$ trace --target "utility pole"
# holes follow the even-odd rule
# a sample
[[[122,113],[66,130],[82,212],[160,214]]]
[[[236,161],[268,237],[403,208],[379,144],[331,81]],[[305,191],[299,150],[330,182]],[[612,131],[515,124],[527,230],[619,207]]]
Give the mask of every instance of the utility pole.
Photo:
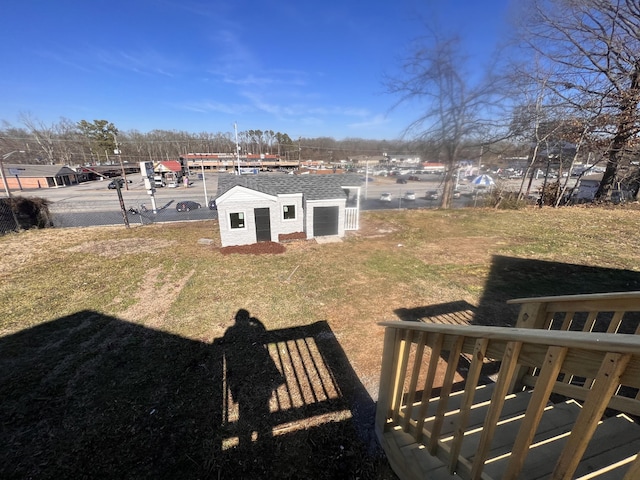
[[[237,170],[237,175],[240,175],[240,161],[239,148],[238,141],[237,126],[237,122],[234,122],[235,139],[236,151],[237,162],[237,166],[238,172]]]
[[[115,147],[114,154],[118,157],[121,168],[122,174],[123,177],[126,190],[129,190],[124,165],[121,156],[121,152],[119,148],[119,144],[118,143],[116,134],[112,132],[113,138],[114,136]]]
[[[366,160],[365,165],[365,200],[369,199],[368,198],[368,184],[369,166],[369,162],[370,161]]]
[[[208,206],[209,205],[209,201],[207,193],[206,182],[205,172],[204,169],[203,161],[201,158],[201,168],[203,184],[205,200],[205,204]]]
[[[120,186],[120,183],[116,181],[116,187],[119,203],[123,217],[123,220],[126,227],[128,230],[130,227],[130,225],[127,213],[122,194]]]

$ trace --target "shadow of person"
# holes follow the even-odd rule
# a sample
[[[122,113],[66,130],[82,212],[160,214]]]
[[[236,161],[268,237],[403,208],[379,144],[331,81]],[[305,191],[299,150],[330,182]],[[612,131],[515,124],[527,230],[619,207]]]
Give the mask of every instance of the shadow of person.
[[[266,329],[259,319],[251,317],[246,309],[239,309],[235,317],[235,324],[227,329],[222,339],[226,369],[227,384],[233,399],[238,405],[239,417],[237,423],[237,430],[240,448],[246,448],[251,445],[253,434],[257,434],[256,442],[262,447],[271,443],[272,433],[272,427],[270,423],[270,415],[269,402],[274,390],[284,383],[284,379],[270,355],[265,344]]]

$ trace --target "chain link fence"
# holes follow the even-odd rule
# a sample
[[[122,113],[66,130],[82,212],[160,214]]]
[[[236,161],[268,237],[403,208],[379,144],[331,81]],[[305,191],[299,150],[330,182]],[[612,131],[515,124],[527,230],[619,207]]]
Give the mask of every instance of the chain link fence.
[[[148,203],[124,203],[124,213],[117,199],[95,202],[74,200],[51,202],[43,202],[39,205],[29,205],[29,209],[23,205],[21,209],[11,208],[9,199],[1,199],[0,204],[0,235],[22,229],[52,227],[59,228],[117,225],[146,225],[154,223],[205,220],[217,219],[217,211],[209,209],[206,205],[199,208],[191,208],[187,211],[178,211],[176,207],[177,203],[172,200],[163,205],[157,206],[155,213]]]

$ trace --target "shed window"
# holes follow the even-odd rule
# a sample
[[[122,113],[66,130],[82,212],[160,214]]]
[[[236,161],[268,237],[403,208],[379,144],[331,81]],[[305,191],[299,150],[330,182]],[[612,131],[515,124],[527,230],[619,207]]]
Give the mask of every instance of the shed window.
[[[287,220],[290,219],[294,219],[296,218],[295,209],[295,205],[286,205],[284,206],[283,207],[283,219]]]
[[[236,229],[245,228],[245,219],[244,212],[240,212],[236,213],[230,213],[229,215],[230,221],[230,225],[231,229]]]

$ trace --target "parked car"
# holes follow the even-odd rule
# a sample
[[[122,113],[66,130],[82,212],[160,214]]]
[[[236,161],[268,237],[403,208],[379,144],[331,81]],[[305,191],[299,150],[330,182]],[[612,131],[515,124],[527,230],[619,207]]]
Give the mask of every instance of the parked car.
[[[460,198],[461,196],[461,192],[457,190],[456,189],[453,193],[453,198],[456,199]]]
[[[406,193],[405,191],[404,198],[405,200],[412,201],[416,200],[416,197],[415,192],[411,191],[407,191]]]
[[[387,202],[391,202],[392,198],[392,195],[389,193],[384,192],[386,193],[382,193],[380,197],[380,201]]]
[[[211,198],[208,206],[210,210],[216,210],[217,208],[216,201],[215,203],[215,198]]]
[[[396,183],[399,184],[407,184],[407,180],[404,178],[397,178]]]
[[[119,178],[112,181],[108,184],[108,189],[116,189],[117,187],[117,185],[118,183],[121,189],[123,187],[125,183],[124,179],[120,178]],[[128,183],[132,183],[130,179],[128,182]]]
[[[201,208],[201,204],[193,201],[180,201],[182,202],[178,202],[176,206],[176,210],[180,212],[186,211],[186,212],[197,209]]]
[[[439,196],[439,192],[436,190],[430,190],[432,191],[427,191],[425,195],[425,198],[429,200],[438,200],[440,195]]]

